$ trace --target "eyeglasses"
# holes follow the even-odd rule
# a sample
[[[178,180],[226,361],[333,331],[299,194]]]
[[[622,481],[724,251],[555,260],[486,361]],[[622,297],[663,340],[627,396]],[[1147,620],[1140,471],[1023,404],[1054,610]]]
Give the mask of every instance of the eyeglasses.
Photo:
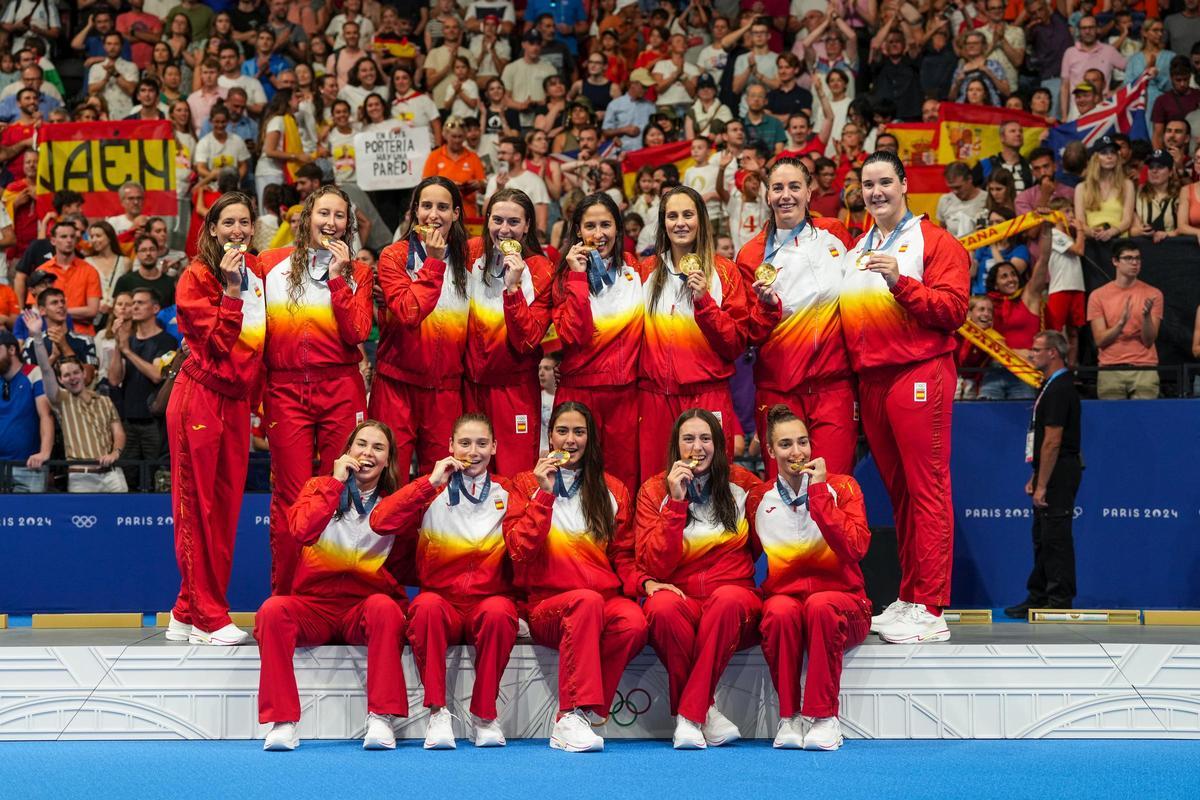
[[[1130,263],[1139,263],[1142,261],[1142,257],[1139,255],[1123,255],[1118,258],[1118,260],[1123,262]]]

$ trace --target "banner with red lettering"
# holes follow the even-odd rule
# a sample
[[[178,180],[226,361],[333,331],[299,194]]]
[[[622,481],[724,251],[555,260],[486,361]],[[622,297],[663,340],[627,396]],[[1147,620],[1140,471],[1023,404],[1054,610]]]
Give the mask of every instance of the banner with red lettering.
[[[38,130],[38,149],[39,157],[36,196],[39,217],[53,211],[52,199],[55,191],[66,189],[77,191],[85,198],[83,212],[89,219],[123,214],[118,192],[126,181],[136,181],[145,188],[144,214],[172,216],[179,212],[175,183],[175,141],[170,122],[163,120],[120,121],[44,124]]]

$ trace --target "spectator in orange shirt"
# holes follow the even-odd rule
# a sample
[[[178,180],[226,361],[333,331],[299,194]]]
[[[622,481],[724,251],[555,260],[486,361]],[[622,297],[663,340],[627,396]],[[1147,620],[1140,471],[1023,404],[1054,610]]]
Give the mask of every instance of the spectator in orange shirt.
[[[464,207],[474,210],[477,206],[476,193],[484,190],[486,178],[482,162],[478,156],[465,147],[465,133],[462,121],[459,117],[449,117],[443,127],[443,138],[445,142],[443,146],[433,150],[426,161],[422,177],[442,176],[458,184],[463,193]]]
[[[1155,343],[1163,316],[1163,295],[1160,290],[1138,280],[1142,263],[1142,254],[1136,244],[1125,240],[1114,247],[1112,257],[1116,277],[1113,281],[1094,290],[1088,299],[1087,316],[1099,353],[1098,362],[1101,367],[1128,367],[1132,368],[1101,371],[1098,376],[1097,394],[1099,399],[1156,399],[1159,393],[1159,377],[1157,371],[1136,368],[1158,366],[1158,358]]]
[[[37,268],[57,276],[55,286],[65,292],[68,315],[73,319],[75,332],[92,336],[95,332],[92,322],[98,313],[102,292],[98,273],[92,265],[76,256],[77,229],[71,222],[60,221],[55,224],[51,237],[55,255]]]

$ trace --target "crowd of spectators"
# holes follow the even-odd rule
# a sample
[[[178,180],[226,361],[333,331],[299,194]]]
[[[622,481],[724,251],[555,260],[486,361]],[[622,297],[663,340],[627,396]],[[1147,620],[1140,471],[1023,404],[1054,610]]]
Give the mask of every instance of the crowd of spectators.
[[[193,252],[198,223],[220,192],[243,187],[258,202],[255,249],[287,245],[302,199],[323,181],[339,184],[355,202],[362,260],[372,263],[402,226],[407,191],[362,191],[356,180],[354,134],[406,127],[429,129],[432,148],[423,171],[457,180],[475,210],[500,188],[520,188],[533,200],[539,234],[554,255],[575,204],[588,192],[608,192],[624,213],[626,250],[652,252],[662,191],[679,182],[695,188],[707,203],[721,253],[730,256],[766,224],[764,171],[782,153],[804,158],[813,176],[811,209],[860,233],[868,224],[856,171],[870,151],[899,148],[889,124],[934,120],[945,101],[1019,109],[1054,123],[1077,119],[1149,71],[1146,141],[1115,133],[1093,144],[1027,151],[1020,122],[1002,124],[1000,151],[944,165],[947,193],[938,201],[935,221],[961,236],[1032,210],[1061,212],[1062,221],[974,251],[972,318],[1022,355],[1043,328],[1064,331],[1077,365],[1081,329],[1087,330],[1101,367],[1126,367],[1100,375],[1100,397],[1154,397],[1158,390],[1156,346],[1164,295],[1137,278],[1147,245],[1175,237],[1200,239],[1200,0],[479,0],[313,0],[78,0],[6,0],[0,15],[0,347],[0,462],[16,463],[11,480],[29,490],[43,487],[51,455],[81,462],[66,472],[71,490],[153,490],[164,476],[112,464],[164,458],[160,400],[180,345],[172,311],[174,279]],[[49,214],[37,213],[37,129],[54,123],[107,119],[169,119],[177,143],[178,214],[146,215],[144,186],[121,186],[119,216],[87,218],[79,194],[60,187]],[[1027,399],[1033,390],[964,345],[962,398]],[[627,190],[622,159],[644,147],[689,140],[692,166],[681,172],[669,161],[640,169]],[[1084,279],[1087,240],[1112,243],[1112,282],[1087,296]],[[1200,359],[1200,313],[1191,354]]]

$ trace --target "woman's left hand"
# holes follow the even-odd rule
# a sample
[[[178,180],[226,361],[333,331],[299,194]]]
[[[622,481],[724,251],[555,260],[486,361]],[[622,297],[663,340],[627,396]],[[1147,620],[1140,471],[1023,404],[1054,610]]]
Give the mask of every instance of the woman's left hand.
[[[876,252],[869,255],[866,269],[881,275],[890,289],[895,286],[900,276],[898,261],[892,256]]]

